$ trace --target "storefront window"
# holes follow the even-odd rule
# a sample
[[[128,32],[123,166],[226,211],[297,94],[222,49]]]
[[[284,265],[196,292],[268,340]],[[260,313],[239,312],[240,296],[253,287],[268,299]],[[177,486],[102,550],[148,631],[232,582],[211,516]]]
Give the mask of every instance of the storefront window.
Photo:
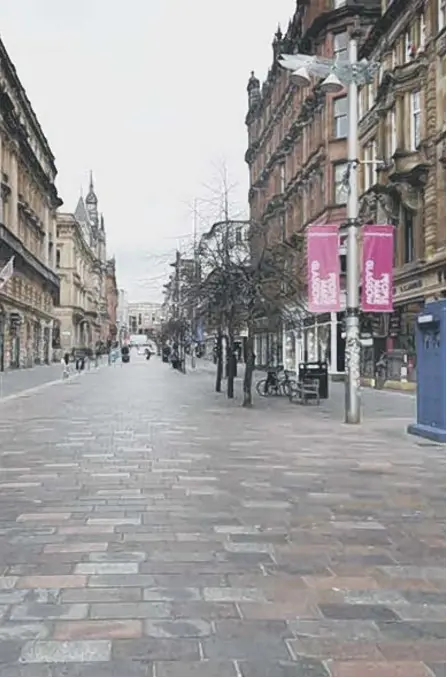
[[[330,324],[326,324],[328,325],[319,326],[318,331],[318,360],[328,362],[326,363],[330,364],[331,336],[331,329]]]
[[[313,362],[318,360],[318,350],[316,338],[316,328],[310,328],[306,330],[305,336],[306,340],[305,347],[305,362]]]
[[[293,331],[286,332],[285,343],[285,369],[291,371],[295,370],[296,364],[296,350],[295,335]]]
[[[406,351],[409,357],[415,357],[416,353],[416,335],[417,317],[423,308],[423,302],[413,302],[402,307],[401,312],[401,322],[399,335],[396,338],[396,342],[395,347]]]

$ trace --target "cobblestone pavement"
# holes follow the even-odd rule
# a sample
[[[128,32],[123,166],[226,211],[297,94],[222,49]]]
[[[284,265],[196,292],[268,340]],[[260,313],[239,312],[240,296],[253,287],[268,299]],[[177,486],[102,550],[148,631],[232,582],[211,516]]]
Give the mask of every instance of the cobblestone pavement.
[[[414,402],[408,397],[365,393],[365,423],[360,427],[347,427],[341,422],[342,390],[334,386],[332,400],[320,408],[293,406],[280,399],[261,399],[249,412],[212,391],[212,380],[206,369],[182,375],[156,360],[133,359],[129,365],[106,368],[0,404],[0,676],[61,676],[445,676],[445,631],[444,448],[404,434]]]

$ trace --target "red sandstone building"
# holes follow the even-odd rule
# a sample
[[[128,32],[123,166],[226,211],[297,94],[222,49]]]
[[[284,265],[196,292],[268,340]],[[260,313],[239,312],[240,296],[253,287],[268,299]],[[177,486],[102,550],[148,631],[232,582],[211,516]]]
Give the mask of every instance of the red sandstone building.
[[[381,64],[372,84],[359,89],[359,217],[363,223],[391,223],[395,226],[394,279],[394,314],[361,315],[361,330],[368,332],[373,344],[362,351],[362,377],[374,377],[374,366],[383,351],[387,352],[387,379],[407,384],[415,379],[415,319],[427,300],[445,298],[445,47],[446,18],[445,0],[297,0],[297,8],[284,36],[278,29],[273,42],[274,62],[262,87],[253,75],[248,83],[249,111],[246,120],[250,142],[246,157],[250,170],[250,219],[268,234],[269,247],[287,252],[285,265],[295,265],[294,275],[301,276],[301,300],[304,307],[306,296],[304,236],[308,224],[344,224],[347,194],[343,182],[347,151],[347,94],[322,96],[316,80],[309,88],[293,86],[288,73],[276,63],[279,53],[307,53],[327,57],[341,56],[346,50],[348,30],[355,22],[361,29],[359,56]],[[303,307],[294,323],[276,333],[266,322],[258,328],[256,351],[260,365],[277,360],[293,370],[300,360],[326,359],[333,375],[344,373],[343,314],[308,315]],[[341,269],[345,265],[342,235]]]
[[[309,87],[299,87],[292,84],[289,73],[278,64],[278,54],[299,52],[328,57],[342,56],[347,51],[348,29],[355,21],[366,32],[380,16],[380,0],[361,0],[355,4],[349,0],[298,0],[295,13],[284,36],[278,28],[273,40],[273,64],[263,85],[252,75],[248,84],[249,109],[246,119],[249,141],[246,157],[250,173],[250,215],[252,222],[267,230],[270,247],[287,247],[299,275],[303,272],[305,228],[310,224],[342,223],[346,216],[346,190],[343,184],[347,153],[347,94],[327,96],[320,91],[317,80]],[[259,365],[283,361],[287,368],[294,369],[300,360],[327,359],[332,374],[342,373],[344,369],[344,341],[342,337],[341,314],[309,315],[298,310],[296,315],[302,317],[295,324],[275,331],[265,323],[257,333],[255,351]]]

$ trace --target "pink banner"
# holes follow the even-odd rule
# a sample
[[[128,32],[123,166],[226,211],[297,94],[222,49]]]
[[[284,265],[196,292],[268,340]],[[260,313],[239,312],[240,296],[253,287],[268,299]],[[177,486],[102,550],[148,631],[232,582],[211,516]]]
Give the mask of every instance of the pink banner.
[[[307,230],[308,262],[308,310],[313,313],[335,312],[340,310],[340,285],[339,274],[340,270],[339,247],[339,225],[312,225]]]
[[[392,312],[393,308],[392,290],[393,246],[394,227],[390,225],[364,225],[363,230],[363,255],[362,278],[362,310],[369,312]]]

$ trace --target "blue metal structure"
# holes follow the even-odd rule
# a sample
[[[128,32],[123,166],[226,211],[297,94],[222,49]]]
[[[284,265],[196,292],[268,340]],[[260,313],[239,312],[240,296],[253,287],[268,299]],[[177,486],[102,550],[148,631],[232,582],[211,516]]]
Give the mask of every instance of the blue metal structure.
[[[417,317],[417,336],[416,340],[417,362],[417,421],[408,427],[409,433],[440,442],[446,442],[446,300],[427,303],[423,312]]]

